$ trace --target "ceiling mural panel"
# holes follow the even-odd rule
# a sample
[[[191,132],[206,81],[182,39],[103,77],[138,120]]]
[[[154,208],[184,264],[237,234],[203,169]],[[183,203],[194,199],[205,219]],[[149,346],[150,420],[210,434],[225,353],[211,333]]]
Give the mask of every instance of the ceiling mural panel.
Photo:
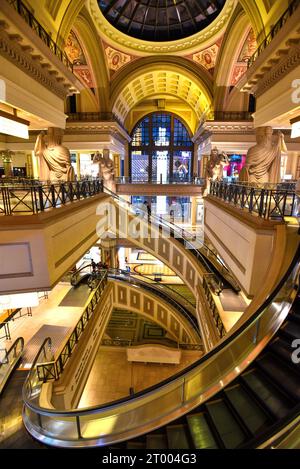
[[[65,49],[65,51],[69,59],[73,64],[74,65],[87,65],[86,59],[83,52],[82,48],[74,32],[71,30],[66,42]]]
[[[105,46],[105,52],[108,64],[109,69],[115,72],[131,61],[133,57],[131,55],[123,53],[109,46]]]
[[[232,70],[231,78],[230,82],[230,86],[235,86],[241,78],[247,71],[247,63],[250,57],[253,55],[257,48],[257,44],[255,34],[253,29],[251,28],[244,43],[238,56],[237,62],[234,66]]]
[[[83,49],[77,36],[73,30],[71,30],[66,42],[65,51],[69,59],[73,64],[73,69],[74,73],[81,81],[87,88],[95,88],[93,77],[90,67],[87,62]]]

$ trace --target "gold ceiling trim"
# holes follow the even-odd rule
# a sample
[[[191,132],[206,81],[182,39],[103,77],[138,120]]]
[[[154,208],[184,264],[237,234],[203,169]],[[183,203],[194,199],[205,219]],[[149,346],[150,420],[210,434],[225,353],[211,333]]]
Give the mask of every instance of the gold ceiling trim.
[[[109,23],[104,16],[101,11],[96,0],[89,0],[88,4],[90,12],[95,24],[98,28],[100,35],[108,44],[112,44],[116,47],[121,47],[124,52],[131,53],[134,51],[138,54],[174,54],[183,52],[187,54],[193,53],[197,51],[209,41],[211,42],[216,35],[221,33],[226,26],[233,12],[238,0],[227,0],[221,12],[215,20],[207,27],[203,30],[187,38],[183,38],[175,41],[157,42],[146,41],[134,38],[121,32]]]
[[[125,121],[128,114],[138,103],[152,96],[158,95],[169,96],[175,96],[188,104],[195,113],[198,119],[206,112],[210,110],[211,104],[210,100],[204,91],[196,82],[179,71],[167,70],[158,70],[146,71],[138,76],[133,76],[124,86],[114,101],[113,112],[118,116],[121,121]]]

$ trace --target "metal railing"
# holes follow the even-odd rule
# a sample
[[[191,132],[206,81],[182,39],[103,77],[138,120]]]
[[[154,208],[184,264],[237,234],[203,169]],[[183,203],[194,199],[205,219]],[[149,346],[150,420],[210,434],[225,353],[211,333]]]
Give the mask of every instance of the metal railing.
[[[131,176],[123,176],[115,178],[115,182],[118,184],[150,184],[155,185],[178,184],[191,184],[200,186],[204,186],[205,182],[205,179],[195,176],[194,177],[190,176],[181,178],[179,177],[168,177],[164,179],[162,177],[161,180],[157,180],[157,178],[153,178],[150,180],[144,180],[144,177],[139,174],[134,174]]]
[[[70,122],[100,122],[105,121],[112,122],[116,122],[125,130],[126,130],[123,123],[122,122],[115,113],[109,112],[77,112],[73,113],[68,113],[67,123]]]
[[[32,402],[36,399],[38,404],[38,398],[39,398],[43,381],[40,380],[37,368],[41,363],[46,362],[53,360],[54,354],[52,347],[52,342],[50,337],[45,338],[36,355],[23,387],[22,393],[24,401],[29,400]]]
[[[211,290],[215,285],[218,289],[218,283],[216,282],[214,274],[204,274],[203,278],[203,282],[202,284],[204,293],[213,319],[218,333],[219,337],[222,338],[226,335],[226,330],[223,323],[214,299]],[[217,292],[217,294],[221,291]]]
[[[3,349],[4,355],[2,359],[1,357],[0,364],[0,395],[11,373],[21,357],[24,347],[24,341],[23,337],[18,337],[15,341],[9,349],[9,350]]]
[[[107,284],[107,272],[103,273],[98,279],[97,285],[89,302],[65,345],[57,358],[52,360],[51,362],[45,363],[37,366],[38,379],[44,382],[48,380],[57,380],[61,375],[78,342],[93,314],[96,309],[103,292]]]
[[[255,313],[242,326],[203,357],[181,372],[162,382],[136,394],[104,405],[91,408],[61,411],[39,407],[29,400],[25,399],[24,423],[29,433],[45,444],[62,447],[104,446],[135,437],[166,424],[182,415],[183,411],[186,413],[206,401],[242,373],[259,354],[266,344],[278,331],[289,312],[295,299],[299,286],[299,273],[300,249],[298,248],[290,267],[277,286]]]
[[[295,210],[296,204],[296,195],[294,190],[284,189],[271,189],[241,184],[233,184],[220,181],[212,181],[210,187],[210,195],[214,196],[239,208],[247,210],[250,213],[254,213],[265,219],[271,219],[284,220],[284,217],[292,217]]]
[[[87,198],[103,192],[103,182],[99,179],[85,180],[70,182],[63,182],[50,184],[38,183],[31,185],[0,186],[0,215],[10,215],[28,213],[34,214],[45,211],[47,209],[60,207],[70,202]]]
[[[150,343],[146,342],[132,342],[131,340],[127,339],[121,339],[115,338],[113,339],[102,339],[101,344],[101,346],[125,347],[144,345],[149,345]],[[199,344],[178,343],[172,348],[176,349],[175,348],[188,351],[202,351],[203,353],[203,345]],[[155,344],[162,345],[162,342],[160,341],[151,340],[151,344]]]
[[[60,61],[73,73],[73,63],[69,59],[66,53],[60,49],[47,32],[41,25],[31,12],[25,5],[21,0],[7,0],[9,4],[13,7],[26,22],[29,26],[39,37],[47,46]]]
[[[300,5],[300,0],[292,0],[288,8],[287,9],[273,27],[270,32],[262,42],[247,62],[248,68],[252,66],[259,56],[267,47],[282,28],[287,21],[293,14]]]
[[[161,289],[152,283],[148,283],[141,279],[135,278],[135,274],[130,273],[119,269],[110,269],[109,273],[109,277],[112,278],[130,283],[130,284],[139,286],[144,289],[151,292],[159,297],[172,306],[175,310],[179,311],[182,316],[189,322],[200,338],[199,327],[196,317],[192,314],[190,310],[182,304],[184,299],[185,298],[179,298],[182,296],[174,291],[163,285],[160,285]],[[195,312],[195,307],[193,307],[193,308]]]
[[[186,298],[176,291],[167,286],[156,281],[150,277],[139,273],[133,272],[132,273],[125,270],[114,268],[110,268],[107,270],[108,278],[124,281],[134,285],[139,286],[144,289],[150,291],[172,305],[177,310],[182,314],[193,327],[194,330],[199,334],[199,326],[196,319],[195,305],[194,305]],[[70,281],[73,286],[77,285],[80,280],[80,274],[83,276],[91,274],[91,277],[97,278],[105,270],[92,271],[92,264],[87,264],[76,271],[71,273],[71,277]]]

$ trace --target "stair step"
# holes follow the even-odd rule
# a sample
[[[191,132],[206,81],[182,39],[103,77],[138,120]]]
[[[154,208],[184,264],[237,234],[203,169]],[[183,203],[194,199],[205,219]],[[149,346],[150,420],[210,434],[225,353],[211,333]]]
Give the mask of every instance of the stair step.
[[[146,440],[147,440],[146,444],[146,448],[149,449],[164,449],[168,448],[168,444],[167,437],[165,434],[149,434],[151,435],[147,435]]]
[[[273,386],[255,369],[250,370],[250,371],[243,373],[242,378],[252,391],[256,395],[258,400],[277,418],[281,418],[285,416],[289,411],[291,407],[290,402]]]
[[[168,448],[171,449],[186,449],[190,448],[187,429],[187,425],[170,425],[165,429],[167,430]]]
[[[269,353],[265,353],[261,358],[256,361],[260,368],[262,368],[265,373],[271,377],[272,381],[276,382],[280,386],[291,396],[297,401],[300,400],[300,378],[296,371],[294,371],[289,367],[290,363],[289,362],[286,364]],[[290,356],[290,362],[292,362]]]
[[[224,444],[225,448],[232,449],[237,447],[241,444],[246,440],[245,434],[222,399],[221,399],[206,403],[207,410]]]
[[[268,350],[281,361],[286,363],[291,369],[298,373],[300,378],[300,362],[298,363],[292,361],[292,354],[296,349],[291,346],[292,342],[284,337],[276,337],[276,339],[268,346]],[[300,355],[297,351],[297,357],[300,357]]]
[[[217,449],[218,447],[204,414],[205,413],[198,413],[196,414],[188,415],[187,418],[189,428],[193,441],[195,448],[200,449]]]
[[[265,412],[263,410],[239,384],[225,390],[227,396],[232,405],[243,421],[245,425],[249,430],[253,434],[254,434],[266,427],[270,419],[269,415]]]

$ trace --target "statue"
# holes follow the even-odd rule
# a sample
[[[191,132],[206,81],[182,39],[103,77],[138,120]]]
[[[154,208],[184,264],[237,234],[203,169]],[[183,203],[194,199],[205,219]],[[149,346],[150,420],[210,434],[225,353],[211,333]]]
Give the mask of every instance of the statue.
[[[116,191],[116,185],[114,179],[114,162],[110,158],[109,154],[109,150],[103,149],[103,156],[98,152],[96,152],[93,158],[93,164],[99,164],[99,177],[103,178],[103,183],[104,187],[111,191],[115,193]]]
[[[281,167],[281,151],[287,151],[284,140],[284,136],[279,130],[276,144],[272,142],[273,129],[269,126],[264,127],[258,127],[256,130],[256,138],[257,144],[249,149],[247,153],[245,165],[241,171],[239,177],[239,181],[257,184],[264,183],[278,183],[281,179],[280,171]]]
[[[210,181],[219,181],[223,179],[223,167],[229,164],[229,160],[227,154],[223,152],[219,154],[218,150],[215,146],[211,151],[210,159],[207,164],[206,173],[205,195],[209,193],[210,185]]]
[[[39,158],[40,176],[40,180],[50,180],[73,181],[75,178],[74,170],[71,164],[70,152],[62,143],[63,129],[51,127],[48,129],[47,136],[48,144],[45,143],[45,136],[44,131],[40,133],[37,138],[34,150],[35,155]]]

